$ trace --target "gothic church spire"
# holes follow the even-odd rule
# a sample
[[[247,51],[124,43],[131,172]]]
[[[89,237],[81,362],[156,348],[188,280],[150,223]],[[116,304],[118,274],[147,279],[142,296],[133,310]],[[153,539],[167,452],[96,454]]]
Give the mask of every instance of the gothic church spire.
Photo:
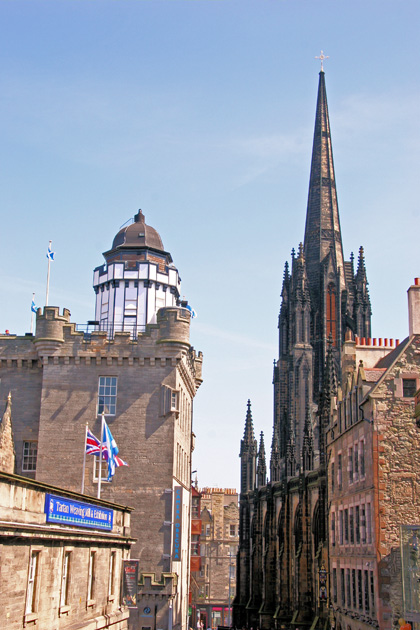
[[[267,474],[266,457],[263,432],[261,432],[260,437],[260,442],[258,455],[257,474],[257,487],[263,487],[266,483]]]
[[[335,177],[329,118],[324,73],[322,70],[319,75],[319,83],[314,135],[306,222],[304,242],[304,249],[308,278],[312,287],[319,287],[320,265],[332,248],[334,253],[337,267],[341,269],[342,275],[342,280],[344,284],[344,262]]]
[[[257,439],[255,439],[253,425],[251,410],[251,401],[248,399],[247,406],[247,411],[245,423],[244,436],[241,442],[240,456],[241,460],[241,494],[255,490],[256,476]]]

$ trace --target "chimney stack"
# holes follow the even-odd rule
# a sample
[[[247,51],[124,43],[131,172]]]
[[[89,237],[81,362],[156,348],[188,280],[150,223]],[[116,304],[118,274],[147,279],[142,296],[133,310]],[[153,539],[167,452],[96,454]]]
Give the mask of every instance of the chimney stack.
[[[410,286],[408,290],[408,305],[409,327],[409,335],[410,337],[416,334],[420,334],[420,278],[414,278],[414,285]]]

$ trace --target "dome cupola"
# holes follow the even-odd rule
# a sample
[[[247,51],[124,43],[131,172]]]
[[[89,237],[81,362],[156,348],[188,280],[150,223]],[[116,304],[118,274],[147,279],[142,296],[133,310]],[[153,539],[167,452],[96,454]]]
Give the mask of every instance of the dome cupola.
[[[113,241],[112,250],[124,248],[133,249],[144,248],[148,248],[160,251],[164,251],[163,243],[159,234],[154,228],[145,223],[145,217],[141,209],[134,217],[134,222],[120,229]]]

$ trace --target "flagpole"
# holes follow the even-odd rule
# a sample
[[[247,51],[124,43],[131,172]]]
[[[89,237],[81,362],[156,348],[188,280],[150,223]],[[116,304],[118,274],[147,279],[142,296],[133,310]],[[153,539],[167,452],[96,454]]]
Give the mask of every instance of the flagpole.
[[[85,476],[86,455],[87,439],[88,427],[88,423],[86,423],[85,430],[84,454],[83,464],[82,483],[81,490],[81,494],[84,494]]]
[[[51,260],[49,255],[47,255],[48,260],[47,277],[46,296],[46,301],[45,306],[48,306],[49,292],[50,271],[50,264]],[[49,244],[48,252],[49,251],[51,251],[51,246],[52,242],[50,239]]]
[[[101,421],[101,428],[100,449],[99,469],[98,490],[97,498],[100,499],[101,489],[102,460],[103,442],[104,425],[105,417],[104,411],[102,412]]]
[[[31,312],[31,320],[30,333],[33,334],[34,314],[34,312],[32,308],[32,305],[34,305],[34,300],[35,294],[34,292],[32,297]]]

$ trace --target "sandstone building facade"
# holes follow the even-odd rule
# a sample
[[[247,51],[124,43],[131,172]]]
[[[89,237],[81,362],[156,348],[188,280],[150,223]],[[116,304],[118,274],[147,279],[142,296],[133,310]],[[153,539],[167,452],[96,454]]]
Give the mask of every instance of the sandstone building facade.
[[[343,252],[324,73],[320,71],[304,242],[292,254],[292,265],[285,264],[279,320],[279,357],[274,366],[274,418],[270,457],[266,458],[263,434],[257,444],[249,401],[241,450],[240,532],[236,596],[234,604],[234,622],[237,627],[284,628],[323,628],[340,623],[342,630],[359,630],[361,622],[376,624],[385,622],[378,610],[386,602],[387,581],[378,576],[390,567],[381,564],[379,547],[357,548],[358,560],[349,561],[350,547],[331,547],[332,530],[350,538],[350,506],[355,537],[355,519],[359,518],[359,530],[365,532],[370,503],[372,536],[375,528],[373,522],[385,508],[374,506],[372,477],[367,478],[368,448],[374,448],[365,432],[369,422],[361,420],[349,431],[330,430],[334,424],[332,416],[339,386],[346,391],[348,378],[353,383],[365,377],[357,362],[372,344],[369,360],[388,369],[387,356],[403,356],[403,347],[410,347],[410,379],[418,368],[418,358],[411,342],[373,345],[371,341],[371,309],[363,247],[360,248],[356,268],[353,255],[346,262]],[[349,609],[347,597],[348,582],[344,581],[345,603],[338,597],[343,569],[345,581],[350,574],[350,591],[353,584],[353,570],[362,572],[363,608]],[[351,468],[346,457],[352,448],[354,468],[356,443],[358,468],[361,455],[360,448],[364,448],[364,474],[349,488],[344,481]],[[407,445],[417,438],[413,423],[409,421],[411,401],[405,401],[404,441]],[[387,529],[388,554],[399,539],[395,522],[382,518],[380,527]],[[374,403],[359,398],[353,403],[353,414],[374,414]],[[334,485],[335,517],[331,512],[331,479],[338,475],[336,466],[340,466],[340,491]],[[420,508],[415,500],[405,522],[420,523]],[[399,458],[389,458],[383,466],[398,475]],[[401,597],[398,606],[383,611],[388,620],[403,608]],[[386,403],[398,413],[402,398],[394,400],[388,396]],[[392,427],[387,427],[387,437],[383,434],[384,420],[378,421],[383,439],[391,439]],[[416,457],[410,459],[408,476],[413,474],[417,464]],[[368,381],[360,390],[365,395],[373,382]],[[347,491],[356,492],[357,498],[344,498]],[[378,387],[384,392],[388,386],[378,379]],[[377,489],[380,494],[384,492],[383,479]],[[371,603],[371,587],[376,599]],[[376,554],[375,563],[369,553]],[[378,599],[382,588],[383,600]]]
[[[419,621],[419,588],[418,537],[420,529],[420,496],[418,488],[418,473],[420,462],[420,442],[419,429],[415,422],[414,396],[420,385],[420,328],[416,319],[420,314],[420,281],[416,278],[416,283],[408,289],[410,335],[401,344],[366,344],[364,339],[346,340],[343,349],[345,356],[342,384],[332,393],[330,423],[327,434],[328,477],[331,595],[332,608],[337,629],[354,630],[376,627],[385,630],[398,627],[398,619],[404,618],[412,623]]]
[[[131,224],[118,232],[111,248],[105,254],[106,264],[95,269],[96,319],[80,329],[70,319],[70,311],[51,307],[37,310],[35,336],[0,336],[0,372],[2,395],[11,390],[14,402],[14,440],[16,452],[16,473],[79,492],[81,488],[85,427],[87,422],[95,435],[100,436],[100,416],[103,411],[123,458],[130,466],[118,469],[112,483],[102,482],[102,498],[133,507],[132,534],[137,540],[131,555],[140,561],[138,608],[130,612],[132,628],[186,628],[188,609],[190,535],[191,455],[193,447],[192,414],[193,399],[201,382],[202,355],[195,352],[189,340],[191,313],[187,304],[180,302],[178,273],[157,232],[146,223],[140,210]],[[87,457],[85,494],[96,496],[98,477],[94,457]]]
[[[200,545],[201,565],[199,575],[196,572],[192,590],[192,604],[196,613],[196,622],[203,623],[203,627],[216,630],[218,626],[230,626],[232,618],[232,603],[235,595],[236,585],[236,559],[239,535],[239,518],[238,495],[236,489],[210,488],[204,488],[200,491],[201,499],[201,528]]]
[[[13,474],[9,468],[14,468],[13,445],[11,429],[11,401],[9,397],[0,430],[0,564],[0,615],[2,626],[8,630],[19,630],[25,628],[47,628],[51,630],[63,630],[75,627],[88,630],[93,627],[98,629],[127,630],[129,611],[121,602],[122,562],[130,557],[130,548],[134,541],[130,533],[130,509],[101,500],[86,502],[86,496]],[[102,530],[81,518],[71,525],[59,517],[55,523],[47,517],[51,501],[59,501],[61,508],[73,507],[96,510],[108,516],[112,513],[112,524]]]

